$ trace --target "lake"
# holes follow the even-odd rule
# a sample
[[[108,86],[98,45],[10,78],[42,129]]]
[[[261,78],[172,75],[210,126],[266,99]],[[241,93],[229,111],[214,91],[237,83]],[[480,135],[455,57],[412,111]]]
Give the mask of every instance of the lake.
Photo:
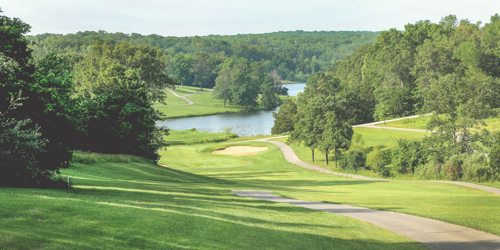
[[[239,113],[219,114],[215,115],[194,117],[169,119],[155,122],[157,126],[164,126],[174,130],[185,130],[194,128],[198,131],[207,132],[224,132],[224,127],[230,127],[232,133],[234,133],[241,137],[243,136],[262,135],[270,135],[274,122],[272,115],[272,111],[256,111],[254,112],[245,112]],[[284,86],[288,88],[288,92],[290,96],[295,96],[305,88],[305,83],[298,83],[296,84],[285,84]]]

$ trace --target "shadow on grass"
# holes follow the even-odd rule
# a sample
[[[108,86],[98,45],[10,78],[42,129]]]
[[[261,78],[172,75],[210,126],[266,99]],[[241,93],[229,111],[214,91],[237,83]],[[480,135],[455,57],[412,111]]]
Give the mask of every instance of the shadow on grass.
[[[67,227],[50,223],[41,224],[37,216],[22,214],[20,209],[13,218],[25,218],[17,223],[3,223],[0,219],[0,248],[59,248],[63,247],[67,249],[76,248],[94,249],[101,248],[139,248],[143,249],[158,248],[249,249],[341,249],[424,249],[420,243],[389,243],[375,237],[368,239],[356,239],[361,230],[367,230],[365,225],[359,226],[354,221],[347,223],[337,223],[312,221],[308,223],[311,217],[325,216],[322,212],[271,202],[235,197],[229,199],[216,195],[224,191],[216,191],[213,196],[209,197],[193,193],[195,189],[185,189],[183,194],[170,195],[112,190],[75,189],[76,193],[57,192],[45,196],[40,204],[41,197],[26,200],[24,206],[31,204],[51,212],[43,215],[43,220],[48,222],[61,216],[64,223],[76,223]],[[74,211],[59,214],[55,208],[69,205]],[[183,188],[178,187],[175,192],[182,192]],[[343,235],[338,236],[332,230]],[[301,217],[308,218],[301,222]],[[294,221],[288,222],[292,217]]]

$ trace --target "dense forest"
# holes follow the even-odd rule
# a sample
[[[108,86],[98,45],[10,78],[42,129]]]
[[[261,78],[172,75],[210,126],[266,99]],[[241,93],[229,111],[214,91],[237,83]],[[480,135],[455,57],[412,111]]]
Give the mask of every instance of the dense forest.
[[[473,180],[500,179],[500,133],[477,129],[478,125],[485,125],[485,118],[498,117],[500,88],[500,15],[491,16],[491,22],[484,24],[461,20],[452,15],[444,17],[439,23],[424,21],[406,25],[403,31],[392,29],[381,32],[375,43],[362,46],[344,60],[337,62],[333,70],[313,74],[308,80],[303,94],[299,95],[294,104],[286,103],[275,116],[276,121],[273,133],[291,132],[291,140],[300,142],[314,150],[318,149],[327,155],[331,152],[336,156],[342,154],[345,160],[344,166],[369,166],[384,173],[386,164],[392,164],[394,170],[402,174],[414,173],[426,178],[440,178]],[[425,113],[432,113],[426,129],[436,132],[420,142],[401,139],[398,146],[391,154],[378,149],[369,152],[368,159],[377,159],[367,165],[362,161],[364,152],[354,152],[350,146],[353,133],[349,125]]]
[[[357,47],[375,42],[378,32],[333,31],[309,32],[301,31],[229,36],[183,37],[164,37],[157,35],[149,35],[114,33],[108,33],[104,31],[86,31],[68,35],[52,34],[44,34],[33,36],[27,36],[28,40],[35,42],[33,48],[35,57],[41,57],[50,52],[77,54],[89,54],[95,42],[108,43],[126,42],[135,45],[146,44],[153,48],[160,49],[166,54],[167,72],[180,83],[186,85],[201,84],[196,82],[195,65],[203,64],[203,60],[208,60],[208,65],[210,76],[207,82],[202,83],[206,87],[213,87],[218,73],[224,60],[233,56],[240,58],[246,58],[250,63],[257,62],[263,65],[264,72],[268,73],[275,71],[282,79],[290,81],[306,81],[309,75],[319,71],[325,71],[334,66],[336,61],[343,59],[354,51]]]

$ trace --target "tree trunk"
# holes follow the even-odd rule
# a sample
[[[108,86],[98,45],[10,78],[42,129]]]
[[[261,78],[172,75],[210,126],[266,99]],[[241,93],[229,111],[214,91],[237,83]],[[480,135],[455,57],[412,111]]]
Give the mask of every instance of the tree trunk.
[[[226,99],[224,99],[224,103],[223,105],[225,108]]]
[[[337,155],[336,148],[334,148],[335,163],[335,168],[337,168]]]
[[[314,162],[314,149],[312,149],[312,162]]]
[[[325,153],[325,160],[327,166],[328,164],[328,153]]]

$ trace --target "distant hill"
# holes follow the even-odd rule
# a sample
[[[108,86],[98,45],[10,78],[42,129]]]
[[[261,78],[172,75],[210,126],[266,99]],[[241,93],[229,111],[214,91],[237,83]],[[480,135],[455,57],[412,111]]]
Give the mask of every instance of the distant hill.
[[[114,43],[118,41],[124,41],[135,45],[142,44],[147,44],[152,47],[161,48],[167,56],[172,57],[177,53],[192,54],[199,52],[218,53],[223,57],[237,56],[248,58],[251,62],[256,61],[263,63],[266,73],[276,69],[283,79],[300,81],[304,81],[311,74],[318,71],[325,71],[334,65],[336,61],[345,59],[357,48],[365,44],[373,44],[380,32],[356,31],[318,31],[310,32],[300,31],[278,32],[259,34],[242,34],[227,36],[214,35],[199,37],[165,37],[154,34],[150,35],[115,33],[108,33],[104,31],[87,31],[74,34],[52,34],[48,33],[26,37],[36,43],[33,47],[35,57],[41,57],[49,52],[72,53],[79,53],[88,54],[92,45],[98,40],[102,42]]]

